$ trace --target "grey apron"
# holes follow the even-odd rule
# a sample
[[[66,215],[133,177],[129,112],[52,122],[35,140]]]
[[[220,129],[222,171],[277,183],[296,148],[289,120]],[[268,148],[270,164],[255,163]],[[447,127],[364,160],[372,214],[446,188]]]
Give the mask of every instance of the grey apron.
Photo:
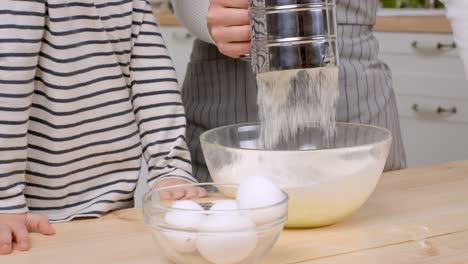
[[[395,97],[392,87],[391,72],[387,65],[378,59],[379,48],[378,43],[372,33],[372,28],[375,23],[378,0],[337,0],[338,32],[340,52],[340,95],[337,107],[337,121],[346,122],[372,124],[388,128],[393,134],[393,142],[385,170],[394,170],[406,167],[406,158],[402,140]],[[200,134],[207,130],[217,127],[231,124],[257,121],[257,90],[255,78],[248,63],[237,59],[230,58],[219,53],[215,46],[196,39],[194,44],[182,94],[188,120],[187,141],[192,155],[193,175],[200,182],[211,181],[203,156],[199,138]]]

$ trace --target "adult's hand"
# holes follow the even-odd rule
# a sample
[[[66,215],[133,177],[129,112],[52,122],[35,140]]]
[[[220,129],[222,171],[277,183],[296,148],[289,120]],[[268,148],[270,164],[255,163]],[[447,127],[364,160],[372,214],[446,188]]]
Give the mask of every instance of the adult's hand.
[[[248,10],[249,4],[249,0],[210,0],[210,5],[207,20],[209,30],[213,40],[214,40],[220,52],[230,57],[237,58],[241,55],[250,53],[251,49],[251,45],[250,41],[251,37],[250,19]]]

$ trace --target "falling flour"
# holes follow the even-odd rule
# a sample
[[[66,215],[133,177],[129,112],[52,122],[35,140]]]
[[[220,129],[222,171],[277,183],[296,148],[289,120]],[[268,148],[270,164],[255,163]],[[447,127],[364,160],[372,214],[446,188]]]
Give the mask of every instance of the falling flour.
[[[335,123],[336,103],[339,95],[338,84],[338,67],[324,67],[317,68],[268,72],[257,74],[259,116],[261,127],[261,133],[260,138],[264,148],[269,149],[274,149],[278,144],[287,143],[294,139],[294,136],[308,128],[318,128],[322,130],[326,139],[334,135],[336,127]]]

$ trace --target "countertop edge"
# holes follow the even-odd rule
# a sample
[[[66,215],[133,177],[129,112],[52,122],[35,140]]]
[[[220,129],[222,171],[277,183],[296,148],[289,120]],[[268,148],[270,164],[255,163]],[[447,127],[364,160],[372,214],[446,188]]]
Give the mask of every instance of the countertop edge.
[[[374,29],[377,32],[402,32],[425,33],[451,33],[452,31],[451,26],[448,20],[445,16],[379,16],[377,19]],[[180,25],[175,14],[165,14],[154,12],[160,25],[167,26],[176,26]]]
[[[377,21],[374,30],[378,32],[402,32],[425,33],[452,33],[452,29],[449,20],[444,16],[383,16],[377,18]]]

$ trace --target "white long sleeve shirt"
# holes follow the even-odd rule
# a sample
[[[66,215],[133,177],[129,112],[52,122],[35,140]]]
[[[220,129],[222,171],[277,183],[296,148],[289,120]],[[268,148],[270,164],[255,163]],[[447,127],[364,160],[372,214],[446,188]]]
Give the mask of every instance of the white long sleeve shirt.
[[[181,24],[185,26],[188,30],[198,38],[203,41],[208,43],[215,44],[210,34],[207,26],[207,22],[206,18],[208,14],[209,4],[209,0],[171,0],[175,12],[177,17]]]
[[[0,213],[21,213],[30,211],[47,215],[51,221],[63,221],[79,216],[98,216],[112,210],[131,206],[140,168],[142,153],[148,163],[149,171],[148,182],[151,186],[164,177],[177,177],[192,181],[190,160],[185,141],[186,120],[174,69],[152,13],[151,6],[144,0],[0,0]]]
[[[458,50],[463,62],[464,62],[465,68],[466,77],[468,80],[468,1],[464,0],[443,0],[447,10],[447,16],[451,23],[453,31],[455,42],[456,40]]]

